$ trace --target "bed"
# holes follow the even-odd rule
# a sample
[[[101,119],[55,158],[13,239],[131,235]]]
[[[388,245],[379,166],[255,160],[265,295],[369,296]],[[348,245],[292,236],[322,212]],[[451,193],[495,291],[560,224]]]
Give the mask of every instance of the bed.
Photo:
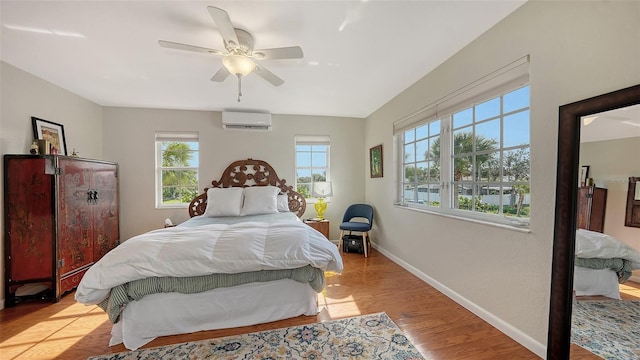
[[[252,325],[304,315],[318,314],[317,294],[324,288],[324,271],[341,272],[343,264],[337,248],[317,231],[300,221],[306,207],[304,197],[278,177],[271,165],[261,160],[246,159],[233,162],[224,170],[223,174],[191,202],[188,208],[191,218],[178,226],[151,231],[131,238],[112,250],[88,270],[76,290],[75,300],[88,305],[97,304],[106,311],[113,324],[109,346],[123,343],[127,349],[136,349],[158,337],[199,331]]]
[[[574,272],[574,290],[576,296],[604,296],[615,299],[620,299],[619,284],[627,281],[632,274],[632,270],[640,270],[640,251],[633,249],[619,240],[609,235],[579,228],[576,232],[576,243],[575,250],[576,254]]]

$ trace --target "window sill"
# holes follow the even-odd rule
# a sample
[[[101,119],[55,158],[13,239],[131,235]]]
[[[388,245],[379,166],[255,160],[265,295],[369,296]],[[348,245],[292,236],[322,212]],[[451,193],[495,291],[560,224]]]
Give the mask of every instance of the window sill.
[[[393,206],[396,208],[412,211],[423,213],[455,219],[474,223],[496,227],[504,229],[516,231],[524,233],[531,233],[530,226],[531,225],[527,225],[527,227],[521,226],[516,226],[508,224],[509,220],[504,219],[505,223],[498,222],[494,222],[487,220],[462,216],[454,214],[435,211],[427,209],[413,207],[394,204]]]
[[[188,208],[190,204],[184,203],[181,204],[167,205],[156,205],[155,209],[173,209]]]

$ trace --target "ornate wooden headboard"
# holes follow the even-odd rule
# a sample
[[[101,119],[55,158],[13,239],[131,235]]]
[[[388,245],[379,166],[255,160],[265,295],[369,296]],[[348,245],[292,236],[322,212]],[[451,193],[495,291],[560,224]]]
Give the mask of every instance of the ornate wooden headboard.
[[[270,185],[279,187],[282,194],[288,195],[288,204],[290,211],[295,213],[299,218],[304,214],[306,207],[306,202],[304,196],[294,190],[292,186],[286,185],[286,180],[278,178],[277,174],[270,164],[261,160],[248,159],[233,162],[225,169],[220,179],[212,181],[212,186],[204,189],[204,193],[199,195],[190,202],[189,209],[189,213],[191,217],[204,214],[207,203],[207,190],[212,187],[218,187],[222,188],[231,187],[266,186]]]

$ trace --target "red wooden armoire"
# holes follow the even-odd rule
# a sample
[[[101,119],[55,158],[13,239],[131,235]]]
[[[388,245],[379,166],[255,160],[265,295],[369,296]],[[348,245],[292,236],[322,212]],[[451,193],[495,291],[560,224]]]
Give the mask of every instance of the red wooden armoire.
[[[12,306],[24,298],[33,296],[50,298],[57,302],[64,293],[76,288],[88,268],[119,243],[118,164],[110,162],[55,155],[4,155],[5,271],[5,306]]]
[[[607,195],[607,189],[593,186],[589,186],[587,187],[578,187],[578,193],[577,216],[577,225],[579,229],[584,229],[602,233],[604,230],[604,226]]]

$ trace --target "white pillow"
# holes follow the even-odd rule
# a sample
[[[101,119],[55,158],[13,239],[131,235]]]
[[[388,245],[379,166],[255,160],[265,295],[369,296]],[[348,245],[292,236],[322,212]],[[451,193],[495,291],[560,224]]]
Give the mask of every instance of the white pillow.
[[[244,188],[244,204],[242,210],[242,215],[252,215],[261,214],[278,213],[277,202],[277,196],[280,191],[279,188],[272,186],[255,186]]]
[[[277,210],[280,212],[289,212],[290,210],[288,206],[288,196],[285,194],[280,194],[278,195],[277,196]]]
[[[209,217],[240,216],[243,202],[243,188],[239,187],[234,188],[211,188],[207,190],[207,204],[204,216]]]

